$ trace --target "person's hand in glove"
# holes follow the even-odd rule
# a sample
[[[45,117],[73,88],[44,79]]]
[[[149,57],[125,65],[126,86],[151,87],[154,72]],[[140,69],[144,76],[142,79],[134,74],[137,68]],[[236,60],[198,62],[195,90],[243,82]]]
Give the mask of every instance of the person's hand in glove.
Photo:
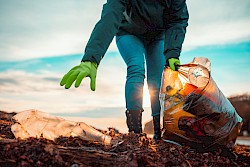
[[[167,62],[169,67],[174,71],[178,70],[177,69],[176,66],[180,65],[180,60],[177,58],[171,58],[167,60],[169,62]]]
[[[62,79],[60,83],[61,87],[62,86],[66,85],[65,86],[66,89],[69,89],[75,80],[75,86],[76,88],[80,86],[82,79],[86,77],[90,77],[90,86],[92,91],[95,91],[96,85],[96,79],[97,67],[98,65],[94,62],[87,61],[85,62],[81,62],[81,64],[72,68]]]

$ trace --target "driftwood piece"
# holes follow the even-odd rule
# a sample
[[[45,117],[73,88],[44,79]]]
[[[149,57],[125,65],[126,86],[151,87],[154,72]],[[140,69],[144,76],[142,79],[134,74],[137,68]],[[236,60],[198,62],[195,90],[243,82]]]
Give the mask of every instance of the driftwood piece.
[[[106,152],[96,147],[87,147],[83,146],[79,147],[66,147],[54,145],[47,145],[45,148],[45,150],[53,154],[53,152],[64,152],[73,151],[77,151],[81,152],[81,151],[85,152],[94,153],[106,155],[111,156],[117,156],[118,154],[110,152]]]
[[[93,147],[66,147],[50,145],[45,147],[45,150],[51,154],[52,156],[59,155],[64,159],[65,158],[69,159],[76,164],[88,165],[93,166],[97,165],[106,166],[115,166],[116,161],[121,158],[118,155],[118,154],[110,152],[106,152],[100,149]],[[97,161],[93,161],[94,158]],[[124,163],[126,162],[124,158]]]
[[[4,138],[0,137],[0,142],[1,144],[8,143],[17,142],[17,140],[16,139],[12,139]]]

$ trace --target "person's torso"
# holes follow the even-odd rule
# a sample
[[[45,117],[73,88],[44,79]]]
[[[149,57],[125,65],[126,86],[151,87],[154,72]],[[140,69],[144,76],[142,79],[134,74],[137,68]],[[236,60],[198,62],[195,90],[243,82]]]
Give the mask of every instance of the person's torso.
[[[165,7],[164,0],[128,0],[128,4],[126,12],[124,12],[124,18],[120,27],[120,32],[121,34],[125,32],[130,33],[137,35],[142,35],[146,33],[158,33],[164,30],[164,11]]]

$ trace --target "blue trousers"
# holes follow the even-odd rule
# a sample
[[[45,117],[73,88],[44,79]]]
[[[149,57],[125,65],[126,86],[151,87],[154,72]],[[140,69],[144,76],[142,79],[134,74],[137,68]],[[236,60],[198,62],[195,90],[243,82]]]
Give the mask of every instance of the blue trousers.
[[[159,94],[161,83],[161,78],[165,63],[165,58],[163,53],[164,51],[164,37],[151,41],[132,35],[125,35],[121,36],[116,36],[116,42],[117,46],[120,53],[127,66],[127,74],[125,88],[125,92],[126,106],[127,110],[143,110],[143,89],[144,85],[145,73],[146,73],[147,82],[150,95],[151,108],[152,112],[152,116],[156,116],[160,114],[160,107]],[[146,71],[145,68],[145,61],[146,63]]]

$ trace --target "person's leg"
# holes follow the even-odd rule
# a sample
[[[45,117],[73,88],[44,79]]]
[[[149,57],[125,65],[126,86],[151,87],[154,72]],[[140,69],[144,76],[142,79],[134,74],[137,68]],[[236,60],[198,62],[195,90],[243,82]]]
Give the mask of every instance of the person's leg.
[[[116,37],[116,41],[118,49],[127,66],[127,75],[125,87],[125,92],[126,106],[127,110],[126,113],[127,119],[127,123],[129,130],[129,132],[133,131],[136,133],[142,133],[141,117],[143,109],[142,105],[143,99],[143,90],[145,74],[145,59],[144,55],[145,51],[143,42],[137,37],[132,35],[123,35],[125,36],[120,36]]]
[[[161,83],[162,72],[164,68],[165,62],[165,57],[163,53],[164,49],[164,41],[165,40],[161,39],[160,40],[156,40],[147,44],[146,48],[146,52],[145,56],[146,58],[147,72],[147,82],[150,95],[151,107],[153,119],[154,127],[154,139],[158,140],[161,138],[160,121],[160,112],[161,108],[160,106],[159,95]]]

